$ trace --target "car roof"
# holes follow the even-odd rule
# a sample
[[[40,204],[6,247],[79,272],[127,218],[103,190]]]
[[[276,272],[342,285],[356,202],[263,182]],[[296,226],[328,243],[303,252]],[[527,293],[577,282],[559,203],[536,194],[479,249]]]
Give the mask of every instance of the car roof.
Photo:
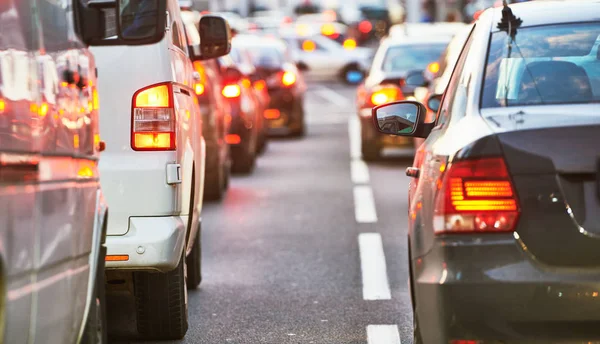
[[[570,0],[568,1],[533,1],[509,5],[514,15],[518,17],[523,21],[522,27],[564,23],[600,21],[600,0]],[[488,9],[486,12],[492,12],[492,16],[489,15],[485,18],[491,19],[492,23],[500,22],[502,15],[502,7]],[[490,31],[497,31],[496,25],[492,25]]]
[[[452,38],[451,36],[426,36],[414,37],[410,36],[406,37],[393,37],[391,36],[384,39],[381,43],[382,46],[390,47],[393,46],[416,45],[444,44],[448,44]]]
[[[459,31],[468,25],[460,22],[442,22],[438,23],[414,23],[398,24],[391,27],[390,32],[390,37],[419,37],[423,35],[432,36],[437,35],[452,36]]]

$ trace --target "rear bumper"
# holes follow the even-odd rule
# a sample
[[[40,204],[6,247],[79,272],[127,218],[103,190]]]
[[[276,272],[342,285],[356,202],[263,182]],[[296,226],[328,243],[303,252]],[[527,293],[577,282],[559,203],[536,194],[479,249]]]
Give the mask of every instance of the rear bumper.
[[[302,97],[292,90],[284,89],[277,89],[273,90],[269,90],[271,97],[268,109],[276,109],[280,111],[280,117],[276,119],[265,119],[265,125],[269,134],[278,134],[283,129],[299,129],[303,124],[302,101]]]
[[[450,340],[479,340],[485,342],[521,343],[542,342],[547,343],[600,340],[600,272],[564,271],[538,266],[519,246],[511,233],[493,238],[462,240],[455,238],[436,240],[432,250],[419,259],[412,260],[414,275],[414,288],[419,325],[425,343],[446,343]]]
[[[155,270],[163,272],[171,271],[178,265],[185,242],[187,216],[172,216],[168,217],[130,217],[130,227],[128,232],[121,236],[106,236],[107,256],[114,255],[128,255],[128,261],[106,261],[106,269],[149,270]]]

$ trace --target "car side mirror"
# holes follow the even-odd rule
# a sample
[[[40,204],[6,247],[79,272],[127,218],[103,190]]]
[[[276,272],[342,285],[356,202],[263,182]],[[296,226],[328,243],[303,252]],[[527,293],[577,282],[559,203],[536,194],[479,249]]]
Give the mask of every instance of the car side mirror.
[[[428,124],[424,123],[427,110],[423,104],[413,101],[402,101],[385,104],[372,109],[372,116],[375,126],[380,133],[399,136],[422,137],[426,137],[433,127],[433,124]]]
[[[190,51],[192,60],[206,60],[220,57],[229,54],[231,50],[231,46],[232,32],[227,20],[222,17],[215,15],[203,15],[200,20],[199,27],[200,45],[191,47]]]
[[[75,0],[74,16],[76,31],[84,43],[90,45],[104,45],[108,44],[125,45],[133,45],[152,44],[161,40],[164,36],[168,14],[165,0],[89,0],[84,5],[84,0]]]
[[[441,104],[442,96],[441,94],[432,94],[427,100],[427,106],[432,112],[437,113]]]

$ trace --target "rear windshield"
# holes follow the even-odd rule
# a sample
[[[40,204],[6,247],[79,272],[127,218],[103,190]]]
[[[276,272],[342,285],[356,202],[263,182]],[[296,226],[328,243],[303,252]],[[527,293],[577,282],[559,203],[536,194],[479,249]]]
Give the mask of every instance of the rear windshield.
[[[254,65],[262,67],[277,67],[281,66],[284,62],[284,58],[283,53],[281,50],[274,47],[262,47],[258,48],[248,49]]]
[[[492,36],[486,68],[481,108],[530,105],[587,103],[600,101],[600,23],[592,23],[552,25],[518,29],[514,42],[510,46],[507,32],[496,32]]]
[[[403,72],[415,70],[424,70],[427,66],[429,64],[438,60],[446,47],[446,44],[435,43],[437,44],[430,44],[408,45],[392,47],[389,49],[385,57],[382,70],[385,72]]]

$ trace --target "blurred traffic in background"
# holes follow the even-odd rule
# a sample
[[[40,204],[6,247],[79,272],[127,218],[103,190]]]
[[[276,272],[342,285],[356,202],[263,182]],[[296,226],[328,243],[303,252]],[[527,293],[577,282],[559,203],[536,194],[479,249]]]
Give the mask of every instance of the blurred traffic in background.
[[[353,343],[383,344],[592,343],[600,343],[600,116],[600,3],[596,0],[348,0],[8,0],[0,3],[0,254],[0,343]]]

